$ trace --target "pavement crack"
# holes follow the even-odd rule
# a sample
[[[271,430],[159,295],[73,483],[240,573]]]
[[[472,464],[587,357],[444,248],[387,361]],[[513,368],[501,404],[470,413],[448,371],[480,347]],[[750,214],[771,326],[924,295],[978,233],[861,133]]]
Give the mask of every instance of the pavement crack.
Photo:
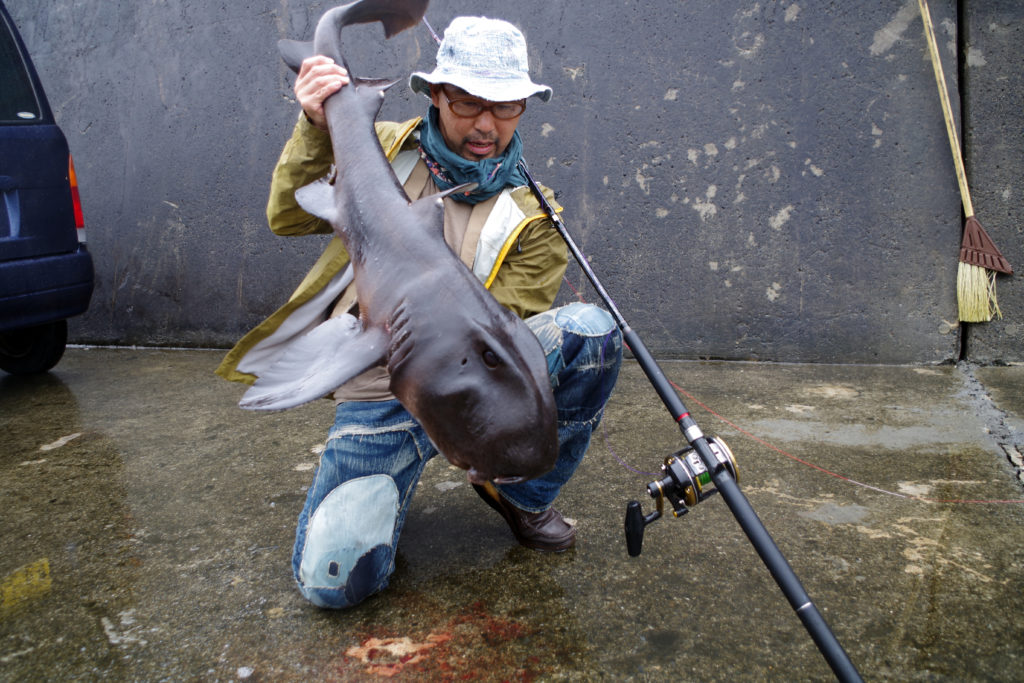
[[[1015,436],[1015,430],[1011,427],[1007,413],[999,408],[993,400],[990,392],[978,378],[976,374],[977,365],[967,361],[962,361],[955,365],[964,385],[964,389],[958,396],[965,399],[969,405],[975,409],[992,441],[1007,459],[1013,468],[1018,484],[1024,484],[1024,444],[1019,436]]]

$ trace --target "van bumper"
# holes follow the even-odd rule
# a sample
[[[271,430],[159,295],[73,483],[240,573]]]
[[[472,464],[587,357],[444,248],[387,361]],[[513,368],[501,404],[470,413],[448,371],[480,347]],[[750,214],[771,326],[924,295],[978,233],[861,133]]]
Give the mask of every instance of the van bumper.
[[[16,329],[64,319],[83,313],[88,307],[94,285],[94,272],[91,256],[84,244],[80,244],[76,251],[70,253],[0,262],[0,330]]]

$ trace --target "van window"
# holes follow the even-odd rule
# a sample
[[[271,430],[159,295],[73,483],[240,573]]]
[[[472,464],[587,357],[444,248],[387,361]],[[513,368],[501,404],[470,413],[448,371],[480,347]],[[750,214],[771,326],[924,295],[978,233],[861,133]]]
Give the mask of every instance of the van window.
[[[2,16],[0,16],[0,124],[33,122],[41,117],[40,107],[22,57],[10,28]]]

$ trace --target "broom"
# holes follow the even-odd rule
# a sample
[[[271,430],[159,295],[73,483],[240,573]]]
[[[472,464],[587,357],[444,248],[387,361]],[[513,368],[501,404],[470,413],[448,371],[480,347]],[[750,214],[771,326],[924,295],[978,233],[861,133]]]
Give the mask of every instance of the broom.
[[[926,0],[918,0],[931,60],[937,82],[944,117],[951,148],[966,221],[959,256],[957,288],[959,320],[965,322],[989,322],[994,316],[1002,318],[997,301],[995,283],[996,271],[1012,275],[1012,268],[975,217],[965,173],[958,137],[954,126],[951,106]]]

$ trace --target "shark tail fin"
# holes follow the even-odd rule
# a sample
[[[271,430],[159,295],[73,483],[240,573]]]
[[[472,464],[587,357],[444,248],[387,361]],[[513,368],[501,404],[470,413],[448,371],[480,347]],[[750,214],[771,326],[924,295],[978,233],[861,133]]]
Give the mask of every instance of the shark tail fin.
[[[278,48],[284,62],[293,72],[298,73],[304,60],[315,54],[313,41],[301,41],[286,39],[278,40]],[[368,87],[385,91],[399,81],[389,79],[353,77],[351,82],[357,86]],[[343,59],[342,66],[348,68]]]
[[[359,0],[339,9],[339,25],[344,25],[380,21],[384,29],[386,38],[390,38],[396,34],[414,26],[421,20],[425,13],[429,0]]]
[[[404,0],[393,4],[397,6],[394,14],[389,14],[381,18],[386,38],[390,38],[394,35],[416,25],[425,13],[428,0]]]
[[[301,41],[286,39],[278,40],[278,48],[281,55],[287,66],[294,72],[298,73],[302,62],[307,58],[314,54],[313,42],[309,41]]]
[[[381,21],[386,38],[413,27],[423,19],[429,0],[357,0],[346,5],[330,9],[322,16],[321,21],[327,20],[327,30],[338,34],[345,25]],[[285,39],[278,42],[278,48],[284,60],[291,70],[297,73],[303,61],[315,53],[313,41],[305,42]],[[321,29],[318,22],[317,33]]]

